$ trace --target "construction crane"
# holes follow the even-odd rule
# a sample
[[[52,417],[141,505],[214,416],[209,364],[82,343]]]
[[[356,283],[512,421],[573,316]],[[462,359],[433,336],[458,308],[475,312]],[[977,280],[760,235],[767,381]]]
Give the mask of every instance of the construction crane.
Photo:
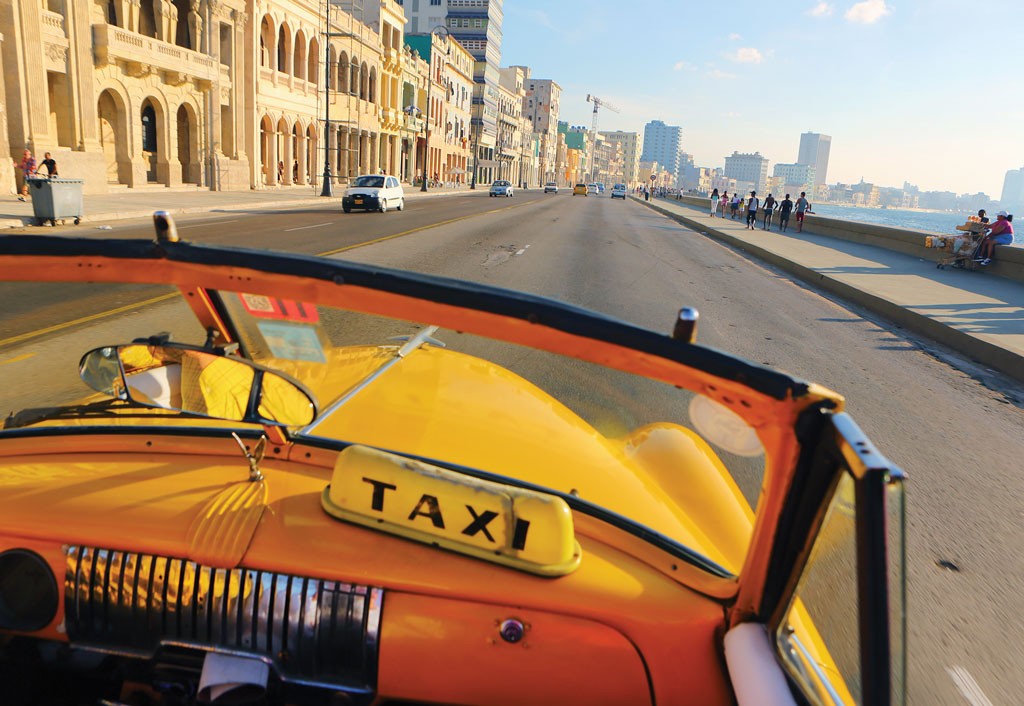
[[[603,107],[616,113],[621,112],[618,108],[594,95],[588,93],[586,97],[587,102],[592,102],[594,105],[593,109],[592,130],[596,137],[598,117],[599,108],[603,106]]]

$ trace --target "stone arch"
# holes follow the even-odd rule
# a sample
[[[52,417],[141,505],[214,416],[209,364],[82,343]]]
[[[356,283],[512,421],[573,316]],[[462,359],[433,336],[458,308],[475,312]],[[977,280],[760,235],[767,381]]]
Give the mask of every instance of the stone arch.
[[[286,73],[291,73],[291,57],[292,45],[291,30],[286,21],[280,25],[278,32],[277,63],[277,70]]]
[[[200,135],[198,113],[192,105],[186,102],[178,107],[176,116],[177,138],[177,158],[181,167],[181,181],[185,183],[200,184],[201,180]]]
[[[300,28],[296,33],[294,41],[294,49],[292,65],[293,65],[293,73],[295,77],[303,80],[307,80],[307,41],[303,32]]]
[[[161,166],[166,164],[168,158],[166,146],[167,141],[166,128],[166,112],[159,98],[152,96],[148,96],[140,103],[139,117],[141,128],[141,148],[142,156],[147,165],[146,178],[147,182],[154,183],[160,181]]]
[[[319,62],[320,58],[319,53],[319,44],[316,38],[312,37],[309,42],[308,55],[307,80],[315,84],[319,85]]]
[[[121,184],[130,184],[132,172],[128,135],[128,110],[126,101],[115,89],[107,88],[102,91],[97,102],[98,128],[98,138],[106,163],[106,177],[108,183]]]
[[[260,56],[259,61],[261,66],[272,69],[277,69],[276,36],[274,29],[273,22],[269,15],[264,15],[261,22],[260,39]]]
[[[359,97],[364,100],[367,100],[369,91],[369,72],[367,62],[362,62],[360,70],[360,76],[361,80],[359,86]]]
[[[327,71],[328,89],[331,90],[340,90],[340,89],[336,80],[335,69],[337,58],[336,51],[334,45],[329,45],[328,67]]]
[[[360,67],[358,59],[354,56],[352,56],[350,64],[350,68],[348,92],[353,95],[358,95],[360,80]]]
[[[260,122],[260,152],[261,172],[260,185],[269,186],[276,184],[276,141],[274,125],[269,115],[265,114]]]
[[[337,65],[338,81],[338,91],[344,93],[348,93],[350,84],[350,73],[351,69],[348,56],[346,52],[342,51]]]
[[[368,83],[367,100],[372,103],[377,103],[377,77],[376,66],[370,68]]]

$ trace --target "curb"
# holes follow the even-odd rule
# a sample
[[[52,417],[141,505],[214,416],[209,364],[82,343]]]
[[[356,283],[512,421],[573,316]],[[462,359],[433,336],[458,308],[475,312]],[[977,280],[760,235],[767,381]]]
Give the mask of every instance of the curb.
[[[947,325],[791,260],[786,259],[774,252],[713,228],[702,222],[684,216],[652,202],[647,202],[634,198],[640,203],[702,234],[723,242],[741,251],[746,252],[794,276],[801,281],[811,284],[861,306],[885,318],[896,325],[931,339],[1020,382],[1024,382],[1024,357],[1004,348]]]

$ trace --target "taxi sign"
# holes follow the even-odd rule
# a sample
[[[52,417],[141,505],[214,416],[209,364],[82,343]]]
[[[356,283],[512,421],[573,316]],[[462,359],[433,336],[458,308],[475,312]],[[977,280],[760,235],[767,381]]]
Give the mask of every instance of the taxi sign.
[[[322,507],[332,517],[542,576],[562,576],[575,570],[581,561],[580,548],[575,538],[571,511],[565,501],[555,496],[471,477],[425,463],[362,446],[352,445],[338,455],[331,482],[322,494]]]

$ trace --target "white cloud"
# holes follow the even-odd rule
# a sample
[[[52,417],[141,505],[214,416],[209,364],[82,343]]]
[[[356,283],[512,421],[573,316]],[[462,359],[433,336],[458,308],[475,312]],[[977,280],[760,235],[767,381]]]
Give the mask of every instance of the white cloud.
[[[735,79],[738,77],[736,75],[728,72],[722,71],[718,69],[712,69],[707,72],[712,77],[718,79]]]
[[[885,16],[891,13],[891,8],[887,6],[886,0],[864,0],[855,4],[848,9],[844,16],[846,20],[856,23],[871,24],[876,22]]]
[[[832,15],[833,11],[833,7],[828,2],[822,1],[806,12],[807,14],[813,17],[826,17]]]
[[[693,65],[685,61],[679,61],[673,65],[673,69],[676,71],[680,71],[684,70],[689,71],[696,71],[696,67]]]
[[[733,41],[737,41],[741,39],[743,37],[737,33],[731,33],[728,38]]]
[[[755,48],[749,47],[741,47],[734,52],[726,55],[730,60],[737,63],[762,63],[765,58],[760,51]]]

